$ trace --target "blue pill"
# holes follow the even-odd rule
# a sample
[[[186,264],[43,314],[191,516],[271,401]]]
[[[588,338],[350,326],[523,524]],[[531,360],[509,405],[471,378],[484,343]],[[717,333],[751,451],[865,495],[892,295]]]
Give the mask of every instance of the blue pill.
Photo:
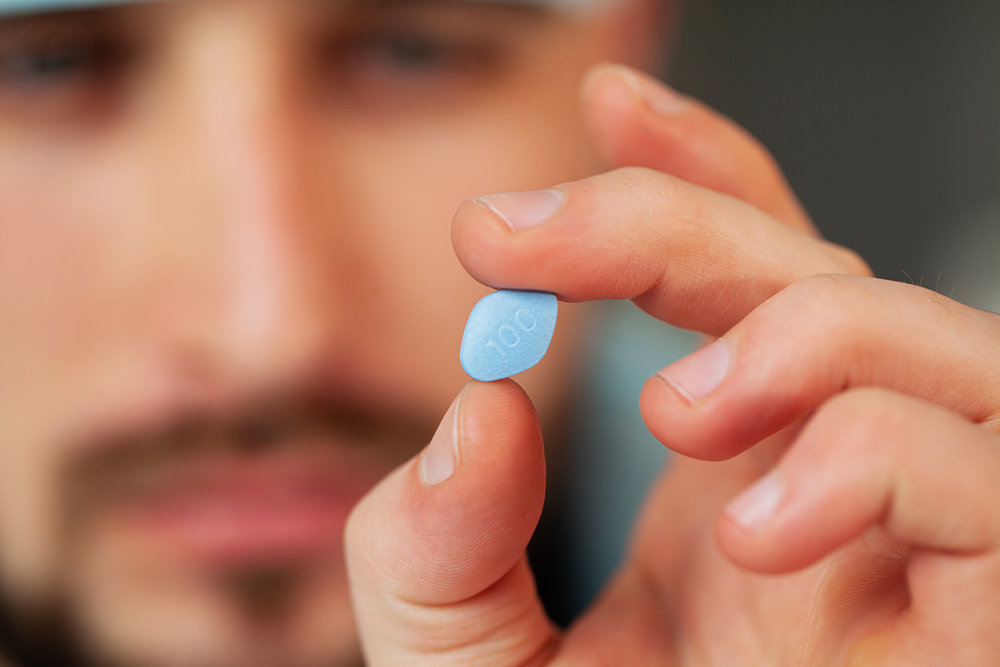
[[[465,329],[460,352],[460,361],[466,372],[475,379],[486,382],[506,378],[531,368],[543,358],[549,346],[556,324],[558,305],[556,297],[550,293],[509,290],[500,290],[485,297],[477,303],[471,312]]]

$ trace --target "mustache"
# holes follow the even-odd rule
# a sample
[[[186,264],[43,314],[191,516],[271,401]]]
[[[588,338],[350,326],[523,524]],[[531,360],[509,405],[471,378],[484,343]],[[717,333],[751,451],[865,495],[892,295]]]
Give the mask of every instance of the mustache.
[[[394,403],[380,403],[306,393],[274,396],[248,402],[225,414],[195,409],[175,414],[160,422],[92,438],[77,450],[84,453],[67,464],[66,472],[70,482],[65,487],[71,497],[93,489],[93,483],[129,477],[145,470],[215,452],[251,456],[282,448],[292,443],[308,442],[397,463],[414,454],[428,442],[437,428],[440,416],[427,411]]]

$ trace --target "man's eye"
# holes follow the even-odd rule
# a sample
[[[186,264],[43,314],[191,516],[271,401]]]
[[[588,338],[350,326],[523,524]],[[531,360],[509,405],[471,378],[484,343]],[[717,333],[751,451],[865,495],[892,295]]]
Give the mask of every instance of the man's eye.
[[[91,54],[83,50],[67,50],[19,53],[7,55],[0,61],[0,71],[5,79],[27,84],[60,81],[72,76],[78,76],[86,72],[91,62]]]
[[[423,35],[391,34],[372,36],[347,45],[346,55],[358,64],[379,67],[394,68],[404,74],[432,73],[436,71],[470,69],[482,65],[486,56],[485,49],[457,40]]]
[[[42,85],[64,82],[68,79],[85,75],[92,71],[97,61],[97,49],[92,39],[85,31],[78,29],[70,29],[62,32],[48,43],[40,45],[31,45],[0,52],[0,76],[6,84]]]
[[[474,81],[489,70],[494,59],[494,50],[488,44],[454,37],[401,32],[397,33],[363,35],[338,42],[330,53],[329,72],[335,78],[343,93],[366,91],[365,94],[396,95],[432,94]]]
[[[114,39],[96,38],[81,28],[68,28],[55,33],[53,37],[15,40],[0,45],[0,115],[38,122],[92,118],[106,110],[113,101],[129,59],[129,49]]]

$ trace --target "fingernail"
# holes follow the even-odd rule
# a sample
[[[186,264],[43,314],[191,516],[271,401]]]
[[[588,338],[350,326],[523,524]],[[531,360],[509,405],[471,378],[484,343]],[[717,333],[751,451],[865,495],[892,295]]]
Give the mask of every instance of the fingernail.
[[[773,518],[784,495],[784,486],[777,472],[773,471],[763,477],[725,506],[724,513],[736,523],[749,532],[754,532],[769,522]]]
[[[420,474],[425,484],[429,486],[440,484],[452,476],[457,466],[459,453],[458,444],[458,408],[462,397],[460,393],[446,413],[430,442],[424,451],[420,466]]]
[[[663,369],[657,374],[680,394],[692,403],[704,397],[716,388],[726,377],[730,368],[731,356],[728,345],[722,338],[684,358]]]
[[[562,192],[557,190],[543,190],[492,194],[479,197],[475,201],[487,207],[507,223],[511,230],[516,232],[525,230],[542,224],[552,216],[562,203],[564,196]]]
[[[637,96],[654,112],[665,115],[677,115],[687,111],[692,107],[690,98],[678,93],[664,83],[643,74],[638,74],[628,67],[620,66],[619,72],[625,81]]]

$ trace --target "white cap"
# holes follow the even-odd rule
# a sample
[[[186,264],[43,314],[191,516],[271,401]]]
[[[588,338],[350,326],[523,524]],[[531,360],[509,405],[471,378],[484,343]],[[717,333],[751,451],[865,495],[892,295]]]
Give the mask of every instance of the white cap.
[[[9,16],[84,9],[123,4],[132,4],[149,0],[0,0],[0,17]],[[497,3],[532,6],[548,8],[571,13],[587,13],[607,4],[610,0],[466,0],[472,2]]]
[[[0,0],[0,16],[11,15],[29,14],[80,9],[133,2],[136,0]]]

